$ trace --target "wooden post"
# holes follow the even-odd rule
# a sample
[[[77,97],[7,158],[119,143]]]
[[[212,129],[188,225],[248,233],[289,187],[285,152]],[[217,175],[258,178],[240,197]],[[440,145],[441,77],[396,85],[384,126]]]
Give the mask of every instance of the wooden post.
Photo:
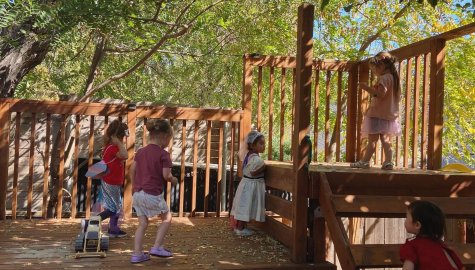
[[[347,135],[346,144],[346,162],[353,162],[356,160],[357,144],[357,99],[358,91],[357,93],[358,73],[358,65],[354,65],[349,72],[348,84],[347,105],[347,124],[346,131]]]
[[[9,155],[9,141],[10,119],[10,112],[9,110],[10,106],[8,102],[2,101],[0,104],[0,220],[6,220],[6,205],[7,189],[8,177]]]
[[[307,247],[308,183],[308,170],[305,166],[308,160],[309,145],[304,142],[304,138],[307,133],[310,122],[311,94],[313,56],[313,33],[314,5],[304,4],[299,7],[298,14],[298,26],[296,74],[295,111],[294,129],[292,142],[293,156],[293,172],[294,176],[292,208],[292,259],[294,262],[301,263],[306,261]]]
[[[446,46],[445,48],[446,41],[442,39],[436,39],[431,41],[430,72],[430,91],[429,114],[428,143],[428,169],[433,170],[441,167],[442,159],[442,138],[443,118],[444,88],[445,66],[445,54]]]
[[[243,115],[240,123],[239,142],[241,143],[244,139],[244,137],[248,134],[251,129],[252,105],[252,72],[253,68],[248,58],[249,56],[245,55],[243,58],[243,84],[242,105]],[[240,161],[238,161],[238,170],[237,174],[241,177],[242,176],[241,167],[242,166]]]
[[[135,153],[136,129],[137,113],[135,109],[129,109],[127,113],[127,124],[129,131],[129,135],[126,141],[126,148],[128,153],[128,157],[126,161],[124,189],[123,210],[125,219],[128,219],[132,217],[132,185],[130,177],[128,173],[133,162]],[[129,106],[129,108],[136,108],[133,106]],[[142,136],[146,136],[145,134]]]

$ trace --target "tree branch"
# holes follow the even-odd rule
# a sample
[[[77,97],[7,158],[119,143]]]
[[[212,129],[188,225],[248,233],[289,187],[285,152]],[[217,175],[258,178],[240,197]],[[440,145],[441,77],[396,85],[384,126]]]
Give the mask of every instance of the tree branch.
[[[380,37],[382,33],[386,31],[393,26],[398,19],[403,16],[409,7],[410,5],[410,1],[405,4],[405,6],[397,13],[396,13],[394,17],[390,20],[380,29],[374,34],[370,36],[363,42],[358,51],[359,53],[363,53],[370,45],[373,42],[378,38]]]

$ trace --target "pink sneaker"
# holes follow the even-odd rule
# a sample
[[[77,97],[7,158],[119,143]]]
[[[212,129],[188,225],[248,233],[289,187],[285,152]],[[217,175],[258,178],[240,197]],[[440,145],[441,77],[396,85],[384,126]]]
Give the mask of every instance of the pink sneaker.
[[[166,249],[162,247],[152,247],[149,253],[150,255],[160,257],[172,257],[173,255],[171,251]]]

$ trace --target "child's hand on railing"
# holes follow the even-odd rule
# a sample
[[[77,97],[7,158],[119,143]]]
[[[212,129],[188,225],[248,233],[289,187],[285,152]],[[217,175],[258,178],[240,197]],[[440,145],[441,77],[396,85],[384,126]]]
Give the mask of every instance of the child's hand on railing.
[[[176,177],[172,176],[170,179],[170,181],[174,187],[175,186],[178,184],[178,179]]]

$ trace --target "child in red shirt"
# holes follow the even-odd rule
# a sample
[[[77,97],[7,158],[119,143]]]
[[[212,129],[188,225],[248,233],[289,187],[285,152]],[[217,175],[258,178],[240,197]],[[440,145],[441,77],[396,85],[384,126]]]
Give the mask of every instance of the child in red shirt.
[[[109,171],[102,179],[101,187],[102,197],[102,204],[105,210],[99,214],[102,220],[104,220],[110,217],[109,229],[108,232],[110,237],[122,237],[126,235],[126,233],[120,229],[118,222],[121,208],[122,210],[122,187],[124,183],[124,161],[128,158],[128,154],[124,144],[124,137],[128,136],[128,128],[126,124],[121,122],[118,120],[114,120],[108,125],[104,139],[104,144],[103,159],[107,164]]]
[[[460,260],[453,250],[449,249],[444,243],[442,239],[445,231],[445,219],[443,214],[439,207],[432,203],[427,201],[414,201],[409,206],[406,214],[405,227],[407,232],[415,235],[415,237],[407,240],[400,248],[400,258],[403,263],[403,270],[441,270],[464,269]]]

